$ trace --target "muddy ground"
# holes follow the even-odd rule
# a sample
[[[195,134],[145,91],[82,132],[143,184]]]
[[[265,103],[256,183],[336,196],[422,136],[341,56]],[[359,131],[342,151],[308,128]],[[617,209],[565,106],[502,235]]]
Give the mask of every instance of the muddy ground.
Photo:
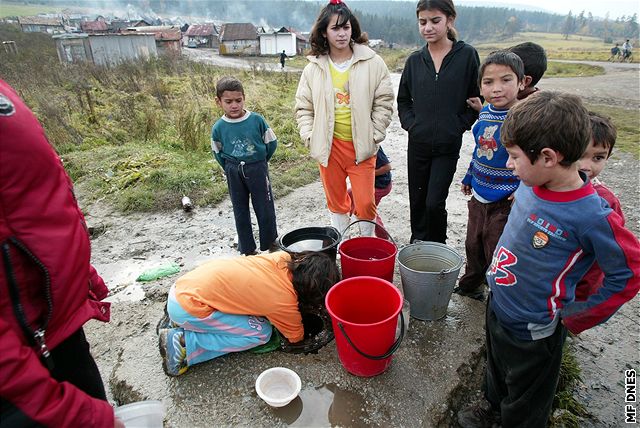
[[[167,213],[122,215],[102,203],[84,204],[80,185],[79,198],[84,210],[89,213],[88,222],[99,230],[94,240],[92,261],[111,289],[113,320],[110,326],[91,321],[86,328],[92,348],[111,398],[117,404],[147,398],[123,383],[114,373],[119,369],[126,344],[151,331],[160,315],[167,291],[176,276],[149,283],[136,283],[135,278],[146,269],[173,262],[180,264],[183,272],[190,270],[206,259],[235,254],[235,231],[230,202],[226,201],[214,207],[196,207],[192,213],[184,213],[176,200],[176,209]],[[584,376],[576,393],[594,418],[585,425],[602,426],[619,426],[624,420],[623,371],[628,368],[639,369],[640,326],[639,305],[637,297],[605,324],[584,333],[573,341]],[[581,95],[590,103],[615,105],[638,110],[640,103],[638,64],[605,64],[607,75],[586,78],[544,79],[539,85],[542,90],[565,90]],[[409,237],[409,219],[406,162],[406,135],[395,116],[383,147],[393,163],[394,185],[392,193],[381,201],[380,210],[388,230],[399,244],[407,244]],[[316,182],[275,201],[280,234],[304,226],[329,224],[321,186]],[[639,162],[627,154],[615,151],[601,178],[621,199],[629,228],[640,236],[639,183]],[[460,193],[458,184],[469,162],[474,138],[466,132],[460,161],[448,201],[449,221],[449,244],[463,253],[466,224],[466,198]],[[157,358],[148,354],[156,350],[140,349],[136,375],[147,377],[150,390],[165,388],[163,379],[157,379]],[[217,419],[215,425],[246,424],[246,419]],[[173,426],[191,426],[188,417],[173,420]],[[256,419],[252,425],[271,424]],[[482,315],[477,314],[477,323],[483,323]],[[429,420],[421,420],[421,425],[430,426]],[[178,383],[172,383],[171,389],[180,388]],[[393,74],[397,86],[399,75]]]

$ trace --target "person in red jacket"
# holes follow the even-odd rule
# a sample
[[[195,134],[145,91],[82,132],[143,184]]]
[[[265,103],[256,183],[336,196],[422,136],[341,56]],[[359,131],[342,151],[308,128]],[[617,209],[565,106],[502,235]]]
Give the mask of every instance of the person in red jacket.
[[[46,426],[123,427],[123,423],[114,417],[114,410],[107,401],[103,383],[81,326],[90,319],[109,321],[109,303],[99,302],[109,293],[104,282],[90,263],[90,242],[85,222],[72,190],[72,184],[36,117],[8,84],[0,79],[0,344],[0,427]]]

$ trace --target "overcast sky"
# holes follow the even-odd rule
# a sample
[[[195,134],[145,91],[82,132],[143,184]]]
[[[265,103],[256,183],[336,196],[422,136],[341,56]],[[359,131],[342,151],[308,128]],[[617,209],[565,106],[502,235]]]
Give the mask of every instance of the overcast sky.
[[[628,16],[638,13],[640,16],[640,1],[636,0],[454,0],[454,4],[469,5],[467,6],[480,5],[490,5],[516,7],[520,4],[529,8],[538,8],[562,15],[566,15],[570,11],[575,15],[579,14],[582,10],[585,10],[585,16],[589,12],[598,17],[604,17],[607,12],[612,20],[623,15]]]

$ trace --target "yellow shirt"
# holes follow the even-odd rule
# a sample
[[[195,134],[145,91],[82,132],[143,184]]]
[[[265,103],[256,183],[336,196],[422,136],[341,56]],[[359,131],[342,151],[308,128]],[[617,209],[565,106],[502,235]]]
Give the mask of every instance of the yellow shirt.
[[[237,257],[230,259],[214,259],[179,278],[175,285],[176,300],[185,311],[198,318],[205,318],[215,311],[234,314],[265,316],[290,342],[297,342],[303,339],[304,333],[301,314],[298,309],[298,301],[287,265],[290,260],[290,254],[280,251],[275,253],[246,257]]]
[[[330,68],[334,91],[335,109],[334,137],[344,141],[352,141],[351,114],[351,108],[349,86],[350,67],[345,72],[341,72],[330,62]]]

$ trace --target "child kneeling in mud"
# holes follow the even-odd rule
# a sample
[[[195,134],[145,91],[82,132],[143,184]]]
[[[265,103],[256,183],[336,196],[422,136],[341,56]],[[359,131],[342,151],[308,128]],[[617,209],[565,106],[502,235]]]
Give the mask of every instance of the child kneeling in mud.
[[[327,292],[341,277],[334,261],[326,254],[319,252],[290,253],[279,251],[274,253],[254,256],[212,260],[179,278],[170,289],[167,306],[168,315],[176,328],[164,328],[159,331],[159,345],[165,373],[171,376],[181,375],[192,365],[209,360],[231,352],[243,351],[267,343],[271,337],[273,324],[291,343],[300,342],[304,337],[302,314],[323,304]]]

